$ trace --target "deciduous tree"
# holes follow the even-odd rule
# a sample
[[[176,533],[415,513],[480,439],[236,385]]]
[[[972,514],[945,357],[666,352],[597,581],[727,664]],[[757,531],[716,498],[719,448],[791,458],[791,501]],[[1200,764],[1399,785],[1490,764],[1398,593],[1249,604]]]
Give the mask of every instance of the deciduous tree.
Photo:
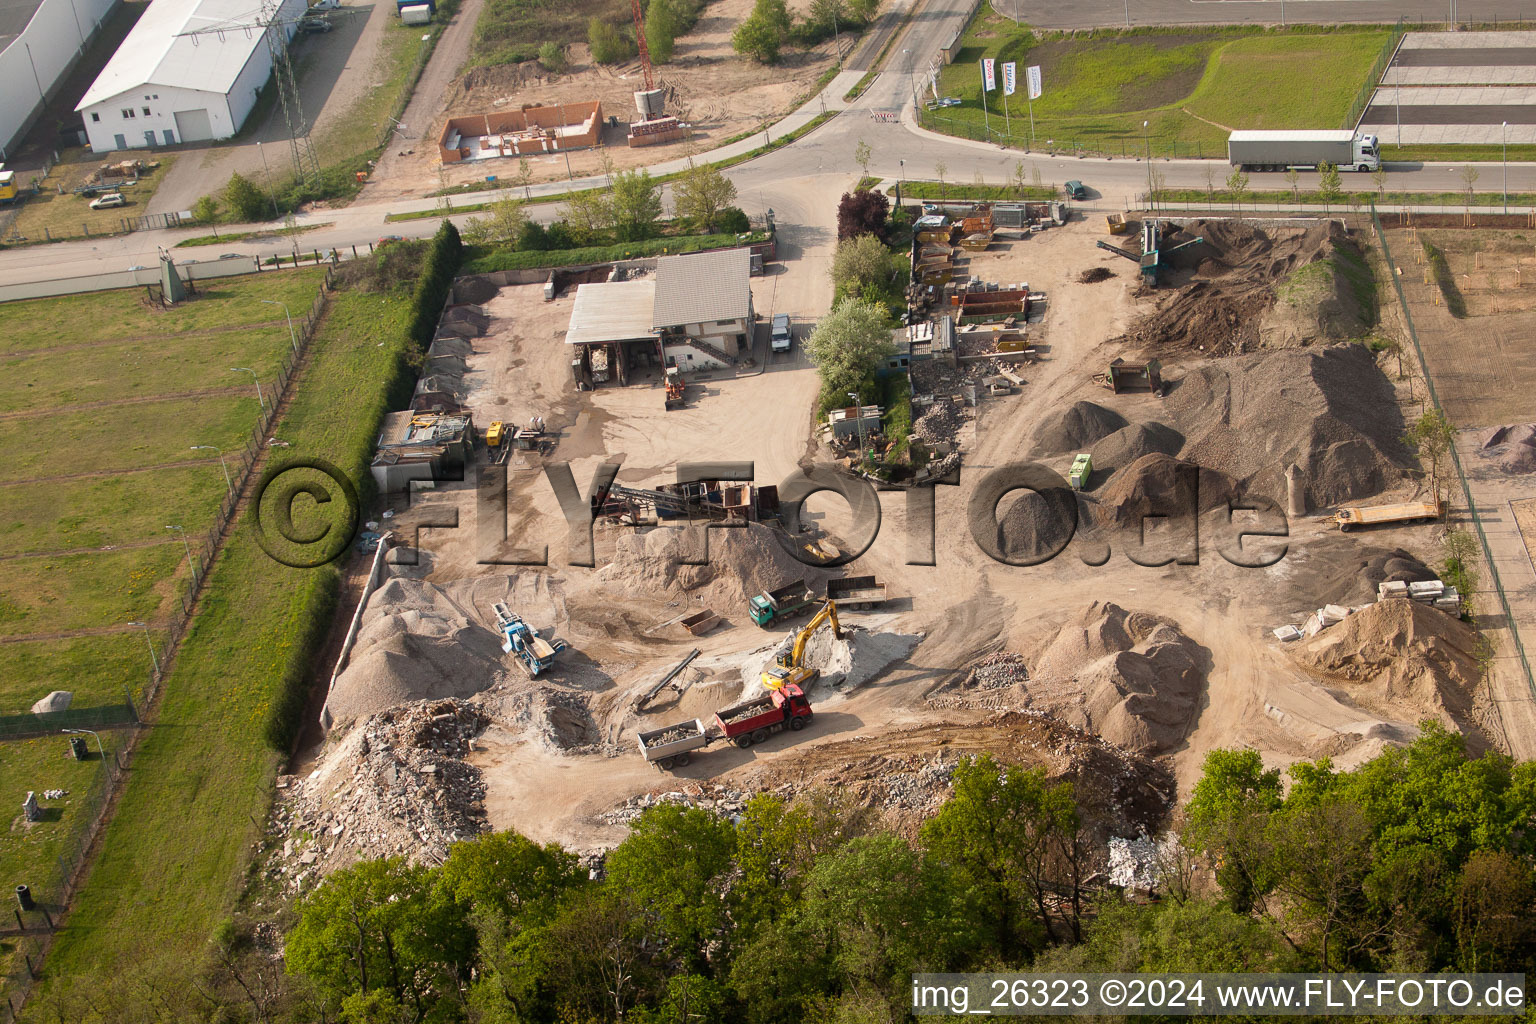
[[[676,214],[689,220],[700,230],[706,233],[720,230],[721,215],[737,198],[736,186],[714,165],[705,163],[689,168],[675,187]]]

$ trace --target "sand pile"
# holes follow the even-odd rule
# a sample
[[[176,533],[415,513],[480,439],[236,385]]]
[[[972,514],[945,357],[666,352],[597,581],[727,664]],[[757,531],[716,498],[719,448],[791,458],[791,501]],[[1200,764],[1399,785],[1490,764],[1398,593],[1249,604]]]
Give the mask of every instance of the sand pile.
[[[1195,714],[1208,665],[1208,655],[1171,620],[1140,612],[1130,612],[1112,603],[1095,602],[1025,655],[1031,664],[1028,681],[1021,684],[1034,707],[1134,753],[1163,752],[1183,740]]]
[[[1127,421],[1120,413],[1089,401],[1080,401],[1042,422],[1035,434],[1034,451],[1039,454],[1051,454],[1085,451],[1102,439],[1127,426]]]
[[[387,581],[370,597],[354,647],[327,700],[326,709],[336,727],[395,706],[419,700],[470,697],[522,672],[501,649],[490,606],[501,600],[547,637],[562,610],[562,601],[544,573],[524,573],[514,577],[486,577],[440,584],[396,577]]]
[[[1522,424],[1496,427],[1486,433],[1479,449],[1479,455],[1494,461],[1501,471],[1512,474],[1522,474],[1536,472],[1536,424]]]
[[[702,557],[703,551],[689,552],[682,529],[658,528],[619,536],[611,563],[599,569],[599,579],[628,593],[702,593],[705,600],[718,608],[741,604],[751,596],[803,578],[817,589],[831,573],[801,563],[786,548],[782,536],[755,522],[744,527],[709,530],[709,560],[707,565],[683,565],[683,556]]]
[[[1249,493],[1265,495],[1284,505],[1286,467],[1295,462],[1303,470],[1311,508],[1323,508],[1375,494],[1399,482],[1409,463],[1401,438],[1405,428],[1391,385],[1365,346],[1349,345],[1318,349],[1275,351],[1195,366],[1173,387],[1164,404],[1168,420],[1187,438],[1180,457],[1229,475]]]
[[[1343,268],[1360,260],[1359,252],[1339,225],[1281,226],[1229,221],[1193,221],[1163,234],[1164,251],[1199,236],[1203,241],[1167,256],[1170,265],[1157,309],[1133,324],[1119,341],[1125,347],[1141,348],[1148,356],[1182,350],[1217,356],[1355,338],[1368,328]]]
[[[1482,641],[1475,628],[1450,615],[1416,601],[1388,598],[1348,616],[1344,621],[1293,647],[1290,653],[1300,666],[1327,679],[1340,681],[1355,701],[1386,716],[1409,719],[1431,716],[1470,732],[1474,689],[1483,675],[1477,662]]]
[[[1102,471],[1108,473],[1130,465],[1144,456],[1155,453],[1170,456],[1177,456],[1184,443],[1184,438],[1178,431],[1160,422],[1130,424],[1101,439],[1091,448],[1092,464],[1096,474]]]
[[[269,834],[283,845],[273,856],[272,871],[292,889],[303,889],[331,871],[365,859],[399,855],[414,863],[441,864],[451,844],[485,830],[484,787],[480,771],[464,761],[470,742],[489,722],[481,712],[462,701],[416,702],[369,717],[325,754],[319,766],[307,776],[281,778]]]
[[[1106,523],[1139,526],[1147,516],[1192,516],[1223,506],[1240,492],[1234,481],[1223,473],[1160,453],[1146,454],[1112,476],[1099,495],[1099,514]]]

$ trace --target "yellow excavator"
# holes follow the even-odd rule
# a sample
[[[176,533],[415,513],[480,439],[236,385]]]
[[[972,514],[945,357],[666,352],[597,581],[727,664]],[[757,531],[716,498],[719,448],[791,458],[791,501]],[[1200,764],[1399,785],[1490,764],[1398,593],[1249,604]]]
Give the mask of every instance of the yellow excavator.
[[[797,634],[793,646],[789,651],[778,656],[774,665],[764,670],[761,677],[761,685],[768,690],[780,690],[789,685],[795,685],[803,690],[819,676],[819,670],[803,666],[802,660],[808,640],[824,622],[830,622],[834,637],[841,640],[843,635],[839,625],[835,602],[828,598],[821,608]]]

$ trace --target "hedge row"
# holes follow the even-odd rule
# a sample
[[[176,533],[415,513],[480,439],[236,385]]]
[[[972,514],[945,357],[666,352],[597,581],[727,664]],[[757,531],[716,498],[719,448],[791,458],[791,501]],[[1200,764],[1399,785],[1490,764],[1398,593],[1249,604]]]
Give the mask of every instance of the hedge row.
[[[480,274],[498,271],[564,267],[727,248],[742,244],[734,233],[660,238],[614,245],[543,251],[511,251],[499,249],[480,252],[462,266],[464,274]],[[753,244],[766,241],[767,237],[763,232],[754,232],[750,238]]]
[[[458,274],[464,258],[464,247],[458,231],[451,221],[445,219],[431,241],[412,300],[412,316],[409,331],[410,337],[423,349],[429,346],[434,336],[454,279]]]

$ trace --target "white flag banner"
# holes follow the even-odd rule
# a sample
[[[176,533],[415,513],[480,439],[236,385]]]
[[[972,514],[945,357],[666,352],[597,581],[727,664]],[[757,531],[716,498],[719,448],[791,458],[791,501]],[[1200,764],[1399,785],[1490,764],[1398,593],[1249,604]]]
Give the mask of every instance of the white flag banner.
[[[1027,77],[1028,98],[1032,100],[1041,96],[1042,92],[1041,66],[1029,66],[1026,73]]]
[[[1005,96],[1010,96],[1014,94],[1016,90],[1016,62],[1009,62],[1002,65],[1002,70],[1003,92]]]
[[[985,58],[981,60],[984,86],[985,91],[991,91],[996,88],[995,71],[995,59],[989,58]]]
[[[937,86],[937,75],[938,73],[936,68],[930,68],[930,84],[932,93],[935,101],[939,99],[939,94]]]

